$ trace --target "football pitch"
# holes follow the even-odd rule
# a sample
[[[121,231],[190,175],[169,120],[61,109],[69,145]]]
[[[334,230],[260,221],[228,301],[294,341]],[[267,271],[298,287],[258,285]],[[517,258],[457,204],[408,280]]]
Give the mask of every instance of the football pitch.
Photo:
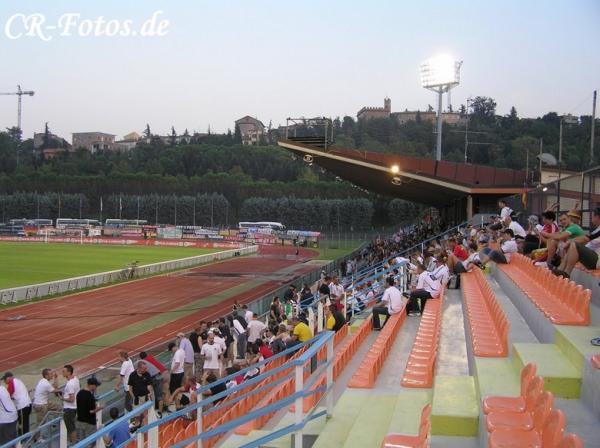
[[[223,249],[143,246],[114,246],[49,243],[24,243],[0,243],[0,289],[15,287],[80,276],[123,268],[131,262],[138,261],[140,265],[201,255],[216,252]]]

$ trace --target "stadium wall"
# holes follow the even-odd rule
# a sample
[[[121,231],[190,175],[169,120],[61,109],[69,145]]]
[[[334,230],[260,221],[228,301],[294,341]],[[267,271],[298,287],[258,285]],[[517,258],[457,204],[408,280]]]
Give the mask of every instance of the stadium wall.
[[[56,294],[65,293],[98,286],[126,279],[128,268],[111,271],[49,282],[0,290],[0,304],[5,304],[21,302]],[[214,253],[161,262],[135,267],[134,278],[155,274],[162,272],[186,268],[206,263],[224,260],[236,256],[246,255],[258,252],[258,245],[232,249]]]

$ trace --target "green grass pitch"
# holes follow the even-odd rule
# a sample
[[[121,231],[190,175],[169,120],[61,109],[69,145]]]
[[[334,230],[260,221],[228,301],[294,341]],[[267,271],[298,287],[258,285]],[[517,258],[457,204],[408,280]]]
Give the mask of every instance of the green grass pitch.
[[[0,289],[34,284],[124,268],[127,264],[137,260],[141,265],[217,252],[223,249],[141,246],[82,245],[77,244],[43,243],[2,243],[0,245]]]

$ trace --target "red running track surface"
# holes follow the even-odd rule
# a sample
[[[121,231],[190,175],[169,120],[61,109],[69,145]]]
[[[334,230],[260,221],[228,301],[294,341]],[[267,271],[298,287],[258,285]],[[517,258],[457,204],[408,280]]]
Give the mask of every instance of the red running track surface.
[[[259,253],[266,256],[251,259],[238,258],[190,270],[201,275],[160,276],[12,308],[0,312],[0,372],[47,356],[71,346],[85,342],[163,312],[169,311],[244,283],[246,278],[233,276],[225,277],[218,274],[270,274],[301,261],[288,256],[295,253],[295,248],[274,246],[262,246]],[[214,319],[227,314],[236,300],[242,303],[250,302],[280,286],[282,282],[266,280],[260,285],[248,291],[158,327],[112,347],[98,347],[98,352],[79,360],[70,360],[80,373],[90,371],[116,360],[117,347],[134,353],[191,328],[200,320]],[[300,258],[315,256],[313,250],[300,249]],[[25,315],[25,320],[6,320],[15,315]],[[315,267],[308,266],[294,272],[298,274],[309,271]]]

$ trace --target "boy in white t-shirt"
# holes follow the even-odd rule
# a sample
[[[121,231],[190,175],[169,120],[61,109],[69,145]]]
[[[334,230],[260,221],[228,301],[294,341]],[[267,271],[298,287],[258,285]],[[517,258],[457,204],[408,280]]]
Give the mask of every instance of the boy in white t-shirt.
[[[203,368],[205,376],[213,372],[218,378],[220,376],[221,368],[221,364],[220,359],[223,352],[221,346],[215,343],[215,339],[214,334],[210,333],[209,332],[207,342],[201,347],[201,354],[204,359],[204,363]]]

